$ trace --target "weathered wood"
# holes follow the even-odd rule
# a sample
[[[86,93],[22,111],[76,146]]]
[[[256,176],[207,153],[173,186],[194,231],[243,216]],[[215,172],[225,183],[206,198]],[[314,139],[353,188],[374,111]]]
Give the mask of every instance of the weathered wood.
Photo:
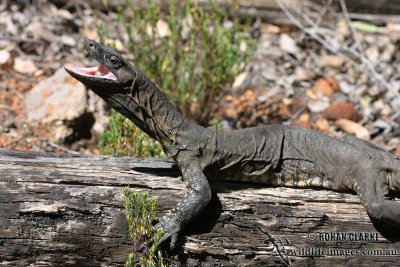
[[[120,158],[101,156],[56,156],[52,154],[13,151],[0,149],[0,266],[121,266],[131,248],[123,210],[122,187],[128,184],[133,190],[146,191],[159,199],[159,216],[163,215],[185,195],[185,187],[179,178],[177,170],[173,163],[167,160]],[[235,266],[239,264],[246,266],[284,266],[275,247],[261,230],[268,231],[282,240],[289,255],[294,266],[383,266],[396,266],[399,258],[395,256],[370,256],[364,255],[350,256],[354,253],[400,253],[399,234],[377,223],[387,233],[379,233],[371,222],[356,195],[323,190],[280,188],[264,188],[258,185],[224,183],[212,183],[214,195],[213,200],[204,214],[189,226],[176,253],[172,257],[172,265],[195,266]],[[369,237],[373,241],[332,241],[331,234],[345,233],[347,237],[357,234]],[[336,256],[325,256],[321,253],[336,253]]]

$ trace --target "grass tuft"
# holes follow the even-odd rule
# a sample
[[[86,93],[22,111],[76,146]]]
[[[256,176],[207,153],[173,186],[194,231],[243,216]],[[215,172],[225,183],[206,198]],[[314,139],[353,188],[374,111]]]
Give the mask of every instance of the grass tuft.
[[[159,227],[155,233],[153,229],[153,223],[156,218],[156,211],[157,203],[156,198],[152,197],[149,200],[147,192],[139,193],[130,191],[129,187],[125,187],[123,192],[124,200],[125,215],[129,230],[129,236],[133,243],[133,252],[129,254],[124,267],[142,266],[140,267],[153,267],[157,266],[164,267],[168,266],[161,253],[156,246],[163,234],[163,232]],[[153,242],[151,243],[152,239],[153,237]]]

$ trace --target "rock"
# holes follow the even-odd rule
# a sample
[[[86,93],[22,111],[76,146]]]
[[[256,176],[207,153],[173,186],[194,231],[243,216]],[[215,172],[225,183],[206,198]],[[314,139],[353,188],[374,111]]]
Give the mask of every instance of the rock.
[[[93,92],[94,91],[89,90],[87,95],[88,97],[86,110],[94,115],[95,119],[94,125],[93,125],[92,129],[93,133],[99,135],[104,132],[107,128],[109,120],[109,118],[108,114],[106,110],[106,102]]]
[[[272,67],[267,65],[261,72],[261,77],[267,81],[275,81],[279,79],[280,77],[276,70],[276,68]]]
[[[381,57],[380,55],[380,60],[383,62],[388,62],[388,63],[392,60],[393,56],[396,51],[396,46],[394,44],[390,43],[388,43],[385,48],[382,52]]]
[[[0,50],[0,66],[6,65],[10,64],[11,60],[11,55],[9,51],[5,50]]]
[[[346,102],[338,102],[340,103],[335,103],[330,105],[329,107],[324,110],[322,114],[326,119],[331,120],[348,119],[346,120],[358,121],[362,119],[362,117],[360,113],[350,104]]]
[[[234,108],[229,106],[229,107],[226,108],[224,113],[225,117],[233,119],[237,119],[238,115],[238,113],[237,109]]]
[[[47,29],[46,28],[41,21],[39,17],[33,17],[31,27],[32,25],[32,32],[35,38],[36,39],[40,39],[50,43],[57,42],[58,40],[58,38],[54,33]]]
[[[68,35],[65,34],[60,37],[60,41],[65,45],[72,47],[75,47],[76,46],[76,42],[74,38]]]
[[[397,148],[394,152],[394,154],[398,157],[400,157],[400,148]]]
[[[295,125],[303,128],[312,129],[312,125],[308,122],[299,120],[296,120],[292,122],[292,125]]]
[[[369,48],[365,50],[365,53],[368,59],[372,62],[378,62],[380,54],[377,46],[373,46],[369,47]]]
[[[236,78],[232,85],[232,89],[235,90],[240,89],[246,80],[249,75],[249,73],[247,72],[243,72],[239,74]]]
[[[305,128],[312,129],[312,126],[310,122],[310,115],[306,113],[300,116],[299,119],[293,121],[292,124],[298,126]]]
[[[392,129],[393,128],[391,124],[388,122],[384,120],[380,119],[379,119],[374,122],[373,123],[374,128],[378,128],[383,130],[385,132],[390,132]]]
[[[348,24],[345,19],[340,19],[337,24],[337,32],[339,36],[340,40],[344,41],[346,37],[348,37],[350,33],[350,31],[348,25]]]
[[[390,138],[390,140],[387,140],[389,141],[385,144],[385,148],[386,147],[391,150],[394,150],[398,148],[400,149],[400,138]]]
[[[30,74],[34,73],[37,69],[36,65],[34,64],[32,60],[26,59],[20,57],[16,57],[14,60],[14,65],[13,67],[15,71],[25,74]]]
[[[282,100],[283,104],[287,105],[290,113],[293,114],[295,114],[301,111],[306,109],[307,105],[307,101],[305,98],[301,97],[294,97],[290,99],[287,100],[291,100],[285,103],[285,99]],[[270,97],[265,100],[266,102]]]
[[[307,90],[306,93],[307,97],[313,100],[317,100],[319,98],[317,94],[312,90]]]
[[[63,124],[59,125],[58,125],[51,130],[51,136],[49,136],[49,140],[55,142],[59,142],[64,140],[73,134],[73,129],[65,125],[61,125]]]
[[[349,94],[355,91],[354,85],[352,85],[345,81],[341,81],[339,86],[342,93],[343,92],[345,94]]]
[[[400,98],[394,98],[390,103],[391,107],[395,110],[400,110]]]
[[[310,111],[316,113],[320,112],[328,108],[329,106],[329,102],[324,100],[310,100],[307,106]]]
[[[295,71],[295,81],[308,81],[314,79],[315,75],[316,76],[315,72],[309,69],[298,66]]]
[[[373,103],[372,108],[376,111],[378,111],[381,115],[386,116],[384,117],[390,116],[392,110],[391,110],[390,106],[381,99],[379,99]]]
[[[6,33],[12,36],[18,35],[18,29],[17,25],[13,22],[12,17],[8,14],[3,12],[2,15],[1,17],[0,15],[0,26],[1,24],[5,25],[5,30],[3,27],[2,31],[2,34]]]
[[[346,60],[342,57],[337,55],[324,55],[326,56],[322,56],[319,61],[319,65],[322,67],[331,67],[338,68],[342,67],[345,61]]]
[[[52,5],[51,6],[52,12],[54,17],[61,18],[71,21],[75,19],[76,19],[74,15],[66,9],[60,8],[59,10],[56,6]]]
[[[299,53],[299,49],[296,44],[295,40],[293,38],[286,34],[281,34],[279,41],[279,43],[281,50],[290,54],[295,55]]]
[[[15,127],[16,115],[16,114],[13,110],[9,109],[4,109],[4,110],[0,108],[0,134],[7,131],[10,128]]]
[[[329,97],[327,98],[331,98],[332,97],[334,93],[339,91],[339,85],[336,79],[332,76],[326,76],[326,77],[318,79],[314,85],[313,90],[314,88],[314,91],[322,93],[323,95]]]
[[[275,25],[267,23],[261,23],[260,28],[260,32],[262,33],[266,33],[279,34],[281,32],[281,28]]]
[[[245,101],[243,102],[255,103],[257,98],[257,97],[253,90],[246,90],[242,96],[240,97]]]
[[[84,113],[86,106],[86,89],[83,85],[70,77],[63,68],[59,68],[53,76],[41,82],[25,95],[25,102],[28,120],[35,121],[45,124],[60,120],[65,121],[70,121],[79,117]]]
[[[352,134],[361,139],[368,140],[370,139],[369,131],[363,126],[360,124],[356,122],[346,119],[340,119],[335,122],[335,123],[339,128],[346,132],[350,134]]]
[[[322,118],[316,120],[315,125],[316,129],[317,129],[322,132],[328,132],[329,130],[329,123],[326,119]]]
[[[23,28],[28,27],[30,23],[30,19],[29,16],[28,16],[22,12],[12,12],[11,17],[12,15],[12,21],[14,25],[14,27],[18,25],[19,29]]]

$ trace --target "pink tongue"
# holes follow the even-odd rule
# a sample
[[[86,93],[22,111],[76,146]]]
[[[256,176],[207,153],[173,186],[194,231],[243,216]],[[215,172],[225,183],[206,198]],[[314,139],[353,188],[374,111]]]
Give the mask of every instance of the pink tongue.
[[[100,65],[97,70],[96,75],[100,75],[103,76],[110,73],[109,69],[104,65]]]
[[[89,76],[101,77],[114,80],[118,80],[117,79],[113,73],[104,65],[99,65],[101,66],[89,67],[83,68],[65,67],[72,71],[82,75]]]
[[[80,68],[74,68],[76,72],[87,75],[95,75],[98,70],[98,69],[97,65],[96,67],[92,67]]]

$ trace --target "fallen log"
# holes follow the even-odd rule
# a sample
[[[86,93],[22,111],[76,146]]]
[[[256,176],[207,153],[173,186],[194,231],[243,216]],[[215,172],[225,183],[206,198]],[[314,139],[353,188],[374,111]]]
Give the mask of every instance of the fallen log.
[[[132,249],[124,216],[122,190],[128,184],[133,191],[148,191],[150,195],[158,198],[158,215],[161,216],[178,203],[186,191],[175,165],[172,161],[161,159],[150,159],[118,158],[106,156],[59,156],[47,153],[15,151],[0,149],[0,266],[121,266]],[[218,182],[211,185],[214,193],[213,200],[204,214],[188,227],[180,239],[177,251],[169,253],[172,266],[238,266],[285,266],[278,252],[286,253],[294,266],[330,266],[334,265],[363,266],[396,266],[400,251],[399,234],[394,230],[378,224],[374,227],[356,195],[323,190],[283,188],[269,188],[253,184],[239,184]],[[271,233],[277,240],[268,238]]]

